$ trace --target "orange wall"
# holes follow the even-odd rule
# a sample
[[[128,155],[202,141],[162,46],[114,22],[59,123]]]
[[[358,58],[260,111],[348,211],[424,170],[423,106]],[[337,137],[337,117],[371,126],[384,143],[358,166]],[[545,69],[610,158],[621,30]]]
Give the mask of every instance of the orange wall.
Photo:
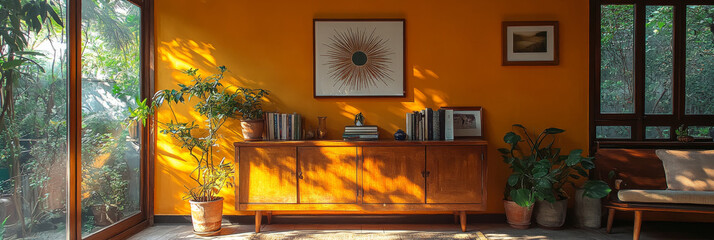
[[[374,0],[352,1],[320,0],[309,1],[199,0],[156,0],[156,89],[175,88],[175,83],[188,81],[179,71],[190,67],[211,70],[217,65],[226,65],[230,71],[225,81],[229,84],[268,89],[272,94],[266,110],[301,113],[308,124],[315,125],[317,116],[327,116],[329,138],[338,139],[343,127],[351,123],[353,114],[362,111],[368,124],[379,124],[383,138],[388,138],[399,128],[405,128],[404,112],[443,106],[483,106],[486,139],[490,142],[488,162],[488,213],[503,213],[501,200],[505,181],[511,170],[500,159],[496,148],[503,147],[502,138],[513,123],[523,123],[534,131],[553,126],[568,130],[560,139],[561,146],[567,149],[577,148],[588,149],[588,1],[552,0],[510,0],[506,1],[446,0]],[[406,18],[407,97],[395,99],[374,98],[366,99],[313,99],[312,18]],[[501,67],[501,21],[555,20],[560,22],[560,66]],[[158,135],[155,177],[155,214],[190,214],[188,202],[181,200],[192,164],[187,154],[165,135]],[[238,121],[232,121],[224,128],[219,155],[233,160],[232,142],[241,140]],[[248,214],[235,211],[233,189],[224,189],[224,214]],[[159,120],[168,120],[167,110],[158,114]],[[183,117],[194,117],[185,109],[179,109]]]

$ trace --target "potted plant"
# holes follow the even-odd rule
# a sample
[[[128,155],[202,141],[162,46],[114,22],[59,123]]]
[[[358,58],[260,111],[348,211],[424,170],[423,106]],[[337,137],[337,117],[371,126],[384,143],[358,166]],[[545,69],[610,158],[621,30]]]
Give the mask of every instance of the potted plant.
[[[559,155],[561,149],[557,148],[553,148],[557,134],[564,132],[561,128],[558,132],[549,135],[551,140],[549,144],[541,149],[540,152],[544,153],[543,158],[548,160],[551,166],[548,175],[548,180],[552,182],[553,198],[545,198],[536,202],[535,212],[536,222],[541,226],[549,228],[559,228],[563,226],[565,222],[569,194],[565,190],[565,186],[569,185],[577,189],[576,182],[579,178],[588,178],[588,170],[594,169],[593,157],[582,157],[583,150],[579,149],[571,150],[568,155]],[[576,193],[576,201],[582,203],[583,200],[594,199],[597,201],[609,193],[610,189],[605,181],[597,180],[588,180],[580,187],[581,191]]]
[[[504,206],[508,223],[514,228],[523,229],[529,228],[534,204],[536,199],[542,199],[550,196],[551,183],[545,179],[550,165],[538,158],[539,154],[537,154],[539,143],[534,142],[528,137],[528,143],[531,147],[528,149],[521,148],[519,144],[522,140],[521,136],[512,131],[505,134],[504,141],[511,147],[498,149],[506,163],[510,165],[512,172],[507,181],[504,193]],[[548,129],[543,133],[550,134],[558,129]],[[526,130],[523,126],[519,124],[516,124],[512,126]]]
[[[261,108],[263,98],[269,94],[266,90],[260,89],[251,89],[239,87],[238,91],[242,96],[238,100],[238,111],[241,116],[241,124],[244,140],[249,141],[262,140],[264,125],[263,112]]]
[[[594,181],[587,181],[580,187],[576,188],[575,195],[575,205],[574,209],[575,217],[575,224],[577,227],[600,228],[602,214],[601,199],[607,196],[612,191],[604,181],[596,180]],[[615,172],[610,170],[608,178],[610,179],[614,178]]]
[[[225,66],[220,66],[219,73],[204,77],[196,73],[199,69],[188,69],[182,73],[192,78],[191,84],[179,84],[180,90],[163,90],[156,93],[152,99],[151,108],[143,101],[139,102],[137,109],[131,109],[132,116],[144,122],[157,109],[165,103],[169,106],[171,117],[168,122],[159,122],[161,133],[169,135],[180,143],[182,148],[186,149],[196,163],[195,168],[190,174],[194,186],[185,186],[188,190],[184,200],[189,200],[194,231],[197,235],[210,235],[220,232],[221,226],[223,203],[223,198],[217,195],[224,186],[233,187],[234,165],[224,158],[216,159],[213,148],[220,136],[218,132],[228,119],[242,117],[247,120],[256,120],[263,116],[260,107],[261,97],[267,95],[267,91],[259,89],[255,90],[240,88],[231,89],[220,82],[226,70]],[[180,104],[186,104],[190,99],[195,99],[194,111],[206,118],[202,127],[194,121],[179,121],[173,105]]]
[[[688,132],[688,127],[683,124],[682,123],[675,131],[675,132],[677,136],[677,140],[681,142],[690,142],[694,141],[694,137],[690,136]]]
[[[509,177],[506,194],[506,200],[511,199],[520,207],[531,207],[536,201],[536,222],[541,226],[557,228],[564,224],[567,207],[567,194],[563,188],[566,184],[574,185],[573,180],[578,179],[582,176],[587,176],[587,170],[594,168],[593,158],[586,158],[581,156],[583,150],[577,149],[573,150],[567,155],[560,155],[561,149],[553,147],[556,135],[565,131],[557,128],[547,128],[534,138],[530,135],[525,127],[517,123],[513,127],[518,128],[522,134],[529,148],[525,151],[517,145],[523,138],[514,132],[507,133],[503,140],[512,145],[510,149],[499,149],[507,163],[511,164],[514,173]],[[610,190],[606,183],[602,181],[591,180],[584,183],[585,193],[589,196],[598,196],[603,197],[608,194]],[[514,209],[514,204],[506,202],[508,208]],[[513,224],[509,217],[509,224]],[[507,208],[507,218],[509,213]],[[520,209],[524,211],[530,209]]]

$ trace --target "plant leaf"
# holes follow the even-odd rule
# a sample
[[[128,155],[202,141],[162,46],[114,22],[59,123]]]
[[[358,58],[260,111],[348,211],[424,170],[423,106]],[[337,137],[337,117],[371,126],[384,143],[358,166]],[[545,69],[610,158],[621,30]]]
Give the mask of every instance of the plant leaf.
[[[518,182],[521,176],[521,174],[513,174],[509,176],[508,181],[509,186],[515,186]]]
[[[575,149],[571,151],[566,160],[567,167],[568,166],[573,166],[581,162],[582,157],[581,156],[583,150],[579,149]]]
[[[515,133],[513,132],[508,132],[504,137],[504,141],[509,144],[514,145],[518,143],[521,139],[521,137]]]
[[[555,128],[549,128],[545,130],[545,133],[550,134],[558,134],[563,132],[566,130]]]
[[[13,60],[7,61],[2,63],[2,70],[4,71],[15,68],[21,65],[25,62],[25,60],[15,59]]]
[[[532,206],[534,202],[534,200],[532,192],[527,189],[514,189],[516,190],[511,190],[510,195],[511,199],[519,205],[519,206],[526,207]]]
[[[583,187],[584,188],[584,192],[583,194],[588,197],[597,199],[602,198],[608,195],[611,191],[610,187],[604,181],[598,180],[588,180],[590,181],[586,181]]]

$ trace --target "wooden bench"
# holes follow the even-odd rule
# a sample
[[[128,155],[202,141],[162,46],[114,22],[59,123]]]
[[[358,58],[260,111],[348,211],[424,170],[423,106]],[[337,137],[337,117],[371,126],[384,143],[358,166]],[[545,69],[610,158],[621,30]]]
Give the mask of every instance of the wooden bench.
[[[603,200],[603,206],[608,209],[607,232],[611,232],[614,216],[616,211],[634,212],[634,224],[633,239],[639,239],[641,228],[643,212],[670,212],[714,214],[714,205],[684,204],[644,203],[636,202],[623,202],[618,197],[618,191],[627,189],[650,190],[666,190],[667,186],[663,164],[654,151],[659,148],[676,149],[714,149],[714,143],[691,143],[687,144],[673,143],[666,146],[657,143],[635,142],[617,142],[605,143],[601,142],[597,144],[595,159],[596,166],[594,176],[607,182],[613,190],[610,195]],[[615,173],[614,177],[610,178],[610,172]]]

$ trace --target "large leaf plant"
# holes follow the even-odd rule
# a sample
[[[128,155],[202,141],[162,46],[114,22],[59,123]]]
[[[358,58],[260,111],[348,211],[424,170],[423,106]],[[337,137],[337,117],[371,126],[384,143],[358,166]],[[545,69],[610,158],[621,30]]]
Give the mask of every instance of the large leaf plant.
[[[512,131],[505,134],[504,141],[511,147],[498,149],[506,163],[510,165],[512,172],[508,179],[504,195],[507,200],[511,200],[524,207],[532,206],[536,200],[545,200],[553,203],[556,199],[567,198],[567,194],[564,190],[565,185],[575,185],[575,180],[588,176],[587,170],[594,168],[593,157],[582,157],[582,149],[574,149],[567,155],[561,155],[561,149],[554,147],[557,135],[566,130],[555,128],[547,128],[537,135],[532,136],[524,126],[519,124],[513,124],[514,129],[521,134]],[[611,191],[605,182],[598,180],[587,180],[583,186],[585,195],[594,198],[602,198]],[[520,147],[524,141],[529,148]]]

